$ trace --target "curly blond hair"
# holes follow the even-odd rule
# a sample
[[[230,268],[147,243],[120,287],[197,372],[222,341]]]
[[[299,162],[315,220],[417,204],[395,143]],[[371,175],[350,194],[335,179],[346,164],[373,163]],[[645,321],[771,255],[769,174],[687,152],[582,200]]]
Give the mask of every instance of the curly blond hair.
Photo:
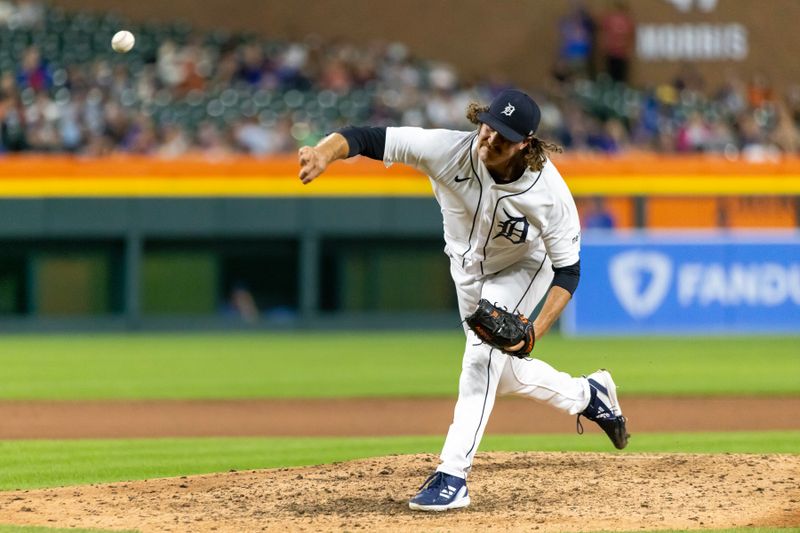
[[[563,149],[556,144],[544,141],[532,135],[530,138],[530,143],[525,157],[525,161],[528,167],[534,171],[540,171],[551,153],[562,153]],[[489,106],[483,106],[475,102],[471,102],[467,107],[466,116],[471,123],[478,125],[482,122],[477,118],[479,114],[488,111]]]

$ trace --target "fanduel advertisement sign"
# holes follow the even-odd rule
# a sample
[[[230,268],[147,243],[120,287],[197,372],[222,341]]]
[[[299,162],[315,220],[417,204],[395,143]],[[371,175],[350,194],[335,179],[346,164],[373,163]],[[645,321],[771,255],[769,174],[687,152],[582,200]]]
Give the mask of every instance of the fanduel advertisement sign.
[[[566,333],[588,334],[697,333],[800,333],[800,234],[740,237],[704,235],[662,236],[643,234],[614,237],[586,234],[582,245],[580,285],[562,322]]]

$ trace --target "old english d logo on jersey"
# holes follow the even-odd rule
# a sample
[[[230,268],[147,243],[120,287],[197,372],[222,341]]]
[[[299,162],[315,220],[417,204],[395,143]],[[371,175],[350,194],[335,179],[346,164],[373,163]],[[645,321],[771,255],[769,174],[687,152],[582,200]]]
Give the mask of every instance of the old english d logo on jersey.
[[[520,244],[525,243],[529,227],[529,223],[524,216],[518,217],[512,217],[504,208],[503,211],[507,218],[507,219],[498,223],[497,226],[501,229],[493,238],[503,237],[515,244]]]

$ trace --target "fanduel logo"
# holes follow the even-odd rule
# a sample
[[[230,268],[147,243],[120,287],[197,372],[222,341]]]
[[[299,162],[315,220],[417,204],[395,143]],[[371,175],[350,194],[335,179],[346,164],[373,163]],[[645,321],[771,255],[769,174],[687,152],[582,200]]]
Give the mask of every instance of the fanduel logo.
[[[749,306],[776,307],[789,303],[800,306],[800,262],[787,265],[773,262],[753,263],[737,263],[726,265],[715,263],[704,264],[688,263],[681,265],[677,281],[677,295],[679,304],[684,308],[693,305],[708,306],[712,305],[733,306],[745,305]]]
[[[611,259],[609,267],[609,274],[612,288],[618,300],[624,309],[634,318],[644,318],[655,312],[662,303],[668,292],[672,275],[672,262],[666,255],[659,253],[634,250],[628,252],[620,253]]]
[[[719,306],[726,307],[742,306],[768,308],[787,305],[800,306],[800,263],[783,264],[776,262],[743,263],[735,262],[729,264],[688,262],[675,265],[667,255],[658,252],[639,250],[632,250],[615,255],[609,262],[609,275],[612,289],[621,305],[629,315],[637,319],[648,317],[659,309],[670,292],[674,281],[675,299],[680,308]]]

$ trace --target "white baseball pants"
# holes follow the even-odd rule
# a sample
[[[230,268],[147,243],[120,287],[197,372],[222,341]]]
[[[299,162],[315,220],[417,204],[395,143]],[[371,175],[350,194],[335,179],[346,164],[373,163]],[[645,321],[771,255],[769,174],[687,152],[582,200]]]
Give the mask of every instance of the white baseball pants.
[[[497,394],[513,394],[543,402],[572,415],[582,412],[589,403],[589,387],[586,378],[574,378],[537,359],[521,359],[509,356],[481,342],[465,323],[466,343],[459,384],[459,393],[452,422],[441,454],[441,464],[436,470],[466,479],[486,426]],[[546,256],[543,264],[528,259],[496,274],[477,278],[464,272],[455,262],[451,262],[451,274],[456,285],[461,319],[475,310],[479,299],[484,298],[511,311],[518,310],[529,317],[547,292],[553,277],[552,264]]]

